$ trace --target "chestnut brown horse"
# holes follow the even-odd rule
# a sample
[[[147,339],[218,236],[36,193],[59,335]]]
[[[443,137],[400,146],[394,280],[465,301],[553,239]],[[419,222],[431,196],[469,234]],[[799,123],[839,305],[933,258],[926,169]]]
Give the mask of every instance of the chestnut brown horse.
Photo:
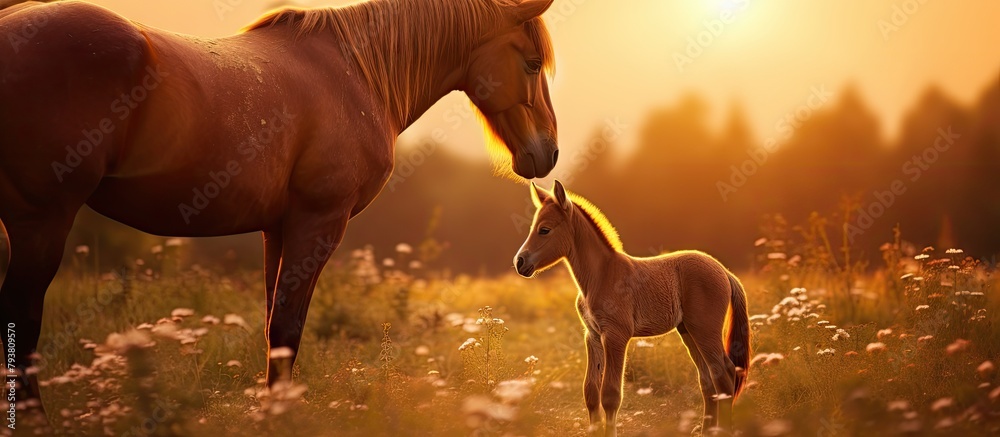
[[[663,335],[676,329],[697,367],[704,401],[704,419],[701,430],[708,431],[720,424],[730,429],[732,403],[745,381],[750,352],[749,323],[745,292],[739,280],[714,258],[698,251],[680,251],[649,258],[637,258],[626,254],[616,231],[599,209],[585,199],[567,192],[557,180],[551,194],[530,184],[536,211],[529,235],[513,260],[519,275],[529,277],[562,261],[566,261],[580,292],[577,301],[578,312],[585,327],[588,367],[584,387],[585,402],[589,411],[592,429],[596,432],[601,422],[600,409],[605,411],[605,435],[616,436],[616,416],[622,400],[622,386],[627,346],[631,338]]]
[[[0,323],[17,334],[12,364],[23,373],[18,398],[39,398],[37,379],[24,373],[38,344],[45,292],[59,266],[66,239],[78,210],[85,204],[104,215],[148,233],[173,236],[221,236],[262,230],[264,239],[268,346],[297,352],[310,300],[319,273],[341,240],[348,222],[374,200],[393,170],[395,138],[444,95],[457,90],[465,92],[484,117],[489,134],[501,148],[509,172],[528,179],[546,176],[557,162],[556,123],[544,72],[550,72],[554,59],[549,36],[540,17],[553,0],[375,0],[341,8],[283,9],[270,13],[234,36],[208,40],[139,25],[103,8],[83,2],[23,3],[0,12],[0,35],[10,36],[10,44],[0,44],[0,217],[9,240],[9,265],[0,292]],[[291,376],[291,360],[268,360],[267,385]]]

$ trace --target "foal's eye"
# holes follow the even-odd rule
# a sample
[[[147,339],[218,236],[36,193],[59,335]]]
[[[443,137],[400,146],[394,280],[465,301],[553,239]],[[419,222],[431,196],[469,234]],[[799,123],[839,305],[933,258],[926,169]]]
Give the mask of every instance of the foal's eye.
[[[543,227],[539,229],[539,235],[547,235],[550,231],[550,229],[545,227]]]
[[[532,74],[536,74],[540,72],[542,68],[543,64],[540,59],[531,59],[526,61],[526,69],[528,73]]]

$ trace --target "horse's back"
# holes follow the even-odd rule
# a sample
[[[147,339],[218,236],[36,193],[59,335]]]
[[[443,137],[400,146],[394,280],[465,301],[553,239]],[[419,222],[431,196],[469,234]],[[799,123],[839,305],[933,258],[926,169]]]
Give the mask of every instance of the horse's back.
[[[58,3],[14,6],[19,10],[0,18],[0,35],[7,35],[11,43],[0,45],[0,177],[0,193],[7,201],[13,196],[31,205],[53,200],[53,196],[74,196],[74,186],[84,190],[98,182],[115,154],[121,136],[127,131],[114,114],[114,102],[132,88],[147,60],[148,46],[142,32],[129,21],[106,9],[83,2],[56,2]]]

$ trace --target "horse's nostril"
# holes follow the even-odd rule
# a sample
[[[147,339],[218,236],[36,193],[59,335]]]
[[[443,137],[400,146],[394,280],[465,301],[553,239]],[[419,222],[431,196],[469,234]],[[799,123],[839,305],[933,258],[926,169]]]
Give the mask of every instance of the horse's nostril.
[[[553,168],[557,164],[559,155],[559,151],[557,148],[553,153],[552,160]]]
[[[525,262],[523,257],[518,257],[516,263],[516,268],[519,269],[524,265],[524,261]]]

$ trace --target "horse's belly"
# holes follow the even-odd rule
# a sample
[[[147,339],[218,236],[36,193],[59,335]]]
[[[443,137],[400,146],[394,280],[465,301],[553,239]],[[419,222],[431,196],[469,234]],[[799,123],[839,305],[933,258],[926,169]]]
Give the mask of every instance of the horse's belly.
[[[153,177],[120,178],[105,178],[87,202],[91,208],[103,215],[144,232],[159,235],[199,237],[228,235],[257,231],[268,228],[278,221],[277,212],[282,209],[274,204],[281,202],[274,193],[259,193],[248,189],[239,179],[241,175],[222,172],[202,178],[192,177],[182,181]]]

